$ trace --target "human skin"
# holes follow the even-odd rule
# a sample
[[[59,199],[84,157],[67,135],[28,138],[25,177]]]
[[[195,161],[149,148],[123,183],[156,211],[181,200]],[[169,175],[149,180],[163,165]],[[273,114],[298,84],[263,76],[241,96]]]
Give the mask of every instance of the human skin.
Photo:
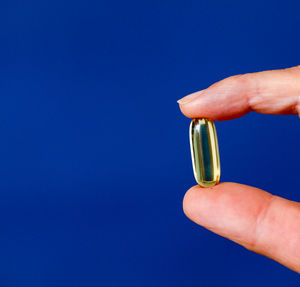
[[[300,203],[275,196],[265,191],[249,186],[236,183],[225,182],[210,188],[203,188],[195,186],[188,190],[183,201],[183,208],[185,213],[192,221],[253,251],[273,259],[300,274]],[[184,115],[191,118],[208,118],[214,120],[228,120],[240,117],[251,111],[267,114],[281,114],[300,115],[300,66],[292,68],[233,76],[216,83],[206,89],[187,96],[178,101],[181,110]]]

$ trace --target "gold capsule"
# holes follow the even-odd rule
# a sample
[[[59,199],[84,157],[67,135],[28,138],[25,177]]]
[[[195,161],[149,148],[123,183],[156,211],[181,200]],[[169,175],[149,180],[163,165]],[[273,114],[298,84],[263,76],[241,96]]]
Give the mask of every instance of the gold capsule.
[[[194,175],[197,183],[203,187],[211,187],[218,183],[220,179],[220,163],[218,142],[217,137],[215,125],[213,121],[206,119],[192,119],[190,126],[190,144]]]

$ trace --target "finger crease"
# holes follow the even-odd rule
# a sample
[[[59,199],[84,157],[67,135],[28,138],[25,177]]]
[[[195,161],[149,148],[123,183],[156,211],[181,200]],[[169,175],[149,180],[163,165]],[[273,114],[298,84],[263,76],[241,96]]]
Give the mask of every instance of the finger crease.
[[[260,86],[258,82],[255,78],[251,78],[251,74],[247,76],[250,78],[247,78],[248,82],[249,85],[246,86],[249,86],[250,84],[250,88],[246,91],[246,101],[249,111],[254,111],[256,110],[257,100],[261,96],[260,92],[261,92]]]
[[[274,198],[275,200],[275,196],[270,196],[267,203],[263,204],[262,208],[259,209],[257,216],[256,214],[256,219],[254,223],[253,230],[252,235],[253,233],[253,238],[251,243],[250,241],[250,249],[256,250],[259,249],[260,241],[261,243],[261,238],[263,234],[263,229],[264,223],[269,216],[270,208],[271,210],[271,206],[273,203]]]
[[[298,112],[299,119],[300,117],[300,94],[297,98],[296,109],[297,114]]]

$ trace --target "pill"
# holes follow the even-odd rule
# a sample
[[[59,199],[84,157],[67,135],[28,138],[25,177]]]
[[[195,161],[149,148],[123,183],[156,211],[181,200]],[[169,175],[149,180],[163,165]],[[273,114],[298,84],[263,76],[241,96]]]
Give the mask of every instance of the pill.
[[[200,186],[205,187],[211,187],[218,183],[220,179],[220,163],[218,142],[217,137],[215,125],[213,121],[204,118],[202,119],[192,119],[189,132],[191,152],[193,167],[194,176],[196,181]]]

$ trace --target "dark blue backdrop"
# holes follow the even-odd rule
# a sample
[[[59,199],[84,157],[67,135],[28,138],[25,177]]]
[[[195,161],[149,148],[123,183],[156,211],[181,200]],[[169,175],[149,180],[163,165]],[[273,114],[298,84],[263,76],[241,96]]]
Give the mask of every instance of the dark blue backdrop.
[[[297,274],[268,259],[255,254],[192,223],[183,214],[181,205],[184,192],[195,183],[192,172],[188,136],[189,120],[181,115],[176,100],[230,75],[261,70],[289,67],[300,63],[300,1],[222,1],[155,1],[86,1],[25,1],[1,0],[0,5],[0,209],[0,286],[173,286],[295,286],[300,282]],[[250,114],[243,118],[227,122],[216,122],[219,136],[223,181],[235,181],[259,187],[281,196],[300,201],[299,187],[295,182],[299,181],[299,119],[295,116],[277,116]]]

